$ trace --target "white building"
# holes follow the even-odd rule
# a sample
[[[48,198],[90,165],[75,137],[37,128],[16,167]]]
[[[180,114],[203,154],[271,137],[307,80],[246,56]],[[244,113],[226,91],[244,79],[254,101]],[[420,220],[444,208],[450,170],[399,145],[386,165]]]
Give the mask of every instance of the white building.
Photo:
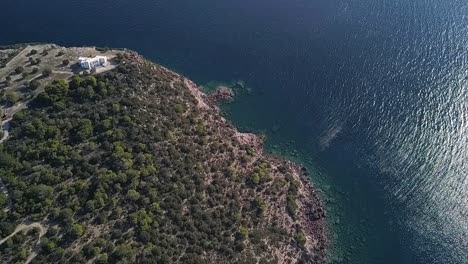
[[[97,56],[93,58],[85,57],[80,57],[79,60],[80,66],[84,69],[90,69],[95,68],[99,66],[105,66],[107,63],[107,57],[105,56]]]

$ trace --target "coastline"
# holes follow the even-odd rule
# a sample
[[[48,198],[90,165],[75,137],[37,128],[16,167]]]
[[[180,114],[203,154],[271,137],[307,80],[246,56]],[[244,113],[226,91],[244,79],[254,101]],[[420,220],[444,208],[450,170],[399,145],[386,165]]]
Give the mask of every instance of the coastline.
[[[94,45],[101,47],[126,47],[191,79],[208,95],[212,88],[224,83],[236,92],[235,102],[220,105],[221,113],[241,131],[265,136],[264,153],[285,158],[307,168],[325,209],[328,244],[326,263],[403,263],[463,263],[468,257],[459,242],[468,236],[468,227],[463,216],[468,185],[464,184],[468,135],[465,131],[468,97],[464,70],[466,66],[466,5],[461,1],[373,1],[354,1],[334,3],[319,1],[282,1],[260,2],[205,1],[201,2],[138,1],[134,3],[70,1],[53,2],[49,5],[35,1],[17,2],[6,1],[2,6],[4,14],[1,42],[5,45],[32,42],[39,44],[52,42],[67,47]],[[15,123],[11,122],[13,127],[8,138],[0,147],[6,146],[15,139]],[[236,89],[234,83],[242,79],[248,87]],[[176,89],[185,93],[185,89],[179,85]],[[95,14],[104,9],[104,15]]]
[[[237,128],[228,120],[222,114],[219,105],[219,101],[226,101],[226,98],[217,98],[216,93],[221,89],[230,89],[225,86],[219,86],[217,90],[211,94],[206,94],[192,81],[183,76],[168,69],[163,66],[157,65],[167,71],[183,79],[184,85],[196,99],[198,108],[203,111],[211,112],[220,117],[220,122],[224,125],[228,126],[233,132],[238,141],[242,144],[248,144],[254,148],[258,157],[264,157],[267,161],[271,162],[276,169],[280,167],[286,167],[291,173],[292,178],[300,183],[297,200],[298,202],[298,217],[294,221],[283,208],[268,208],[268,210],[276,211],[276,215],[283,217],[282,221],[290,226],[296,225],[298,230],[303,230],[306,240],[304,247],[308,254],[309,260],[313,260],[313,263],[325,263],[326,251],[329,241],[326,235],[326,231],[325,210],[321,199],[316,191],[313,183],[306,168],[286,158],[265,152],[264,145],[265,137],[257,134],[239,132]],[[136,52],[127,50],[127,52],[139,57],[144,60],[147,60]],[[283,193],[280,197],[286,204],[287,195]],[[282,260],[281,256],[285,252],[277,252],[277,258]],[[231,94],[231,99],[235,95]],[[319,252],[318,254],[313,252]]]

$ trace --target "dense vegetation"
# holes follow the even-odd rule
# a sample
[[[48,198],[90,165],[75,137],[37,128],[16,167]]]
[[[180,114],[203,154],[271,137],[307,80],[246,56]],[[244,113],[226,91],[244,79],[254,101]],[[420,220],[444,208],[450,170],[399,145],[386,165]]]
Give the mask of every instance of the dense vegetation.
[[[217,113],[202,111],[196,107],[196,100],[185,87],[180,76],[152,64],[124,59],[118,69],[96,77],[75,77],[69,82],[61,80],[50,84],[31,104],[28,109],[18,112],[11,123],[11,138],[0,147],[0,174],[10,193],[11,209],[0,212],[0,237],[6,237],[21,222],[41,222],[48,230],[35,247],[36,232],[16,235],[0,246],[0,262],[22,262],[28,257],[30,249],[38,252],[32,263],[85,263],[90,260],[99,263],[169,263],[278,262],[271,252],[285,245],[296,250],[289,256],[292,260],[305,242],[304,232],[296,227],[293,233],[268,215],[267,205],[274,202],[277,193],[289,193],[287,203],[283,204],[292,219],[296,212],[297,181],[287,176],[290,171],[285,167],[276,168],[248,145],[235,140],[234,131]],[[0,197],[0,207],[8,207],[8,200],[4,195]],[[304,252],[301,256],[310,261],[317,260]],[[271,177],[279,173],[282,177]]]

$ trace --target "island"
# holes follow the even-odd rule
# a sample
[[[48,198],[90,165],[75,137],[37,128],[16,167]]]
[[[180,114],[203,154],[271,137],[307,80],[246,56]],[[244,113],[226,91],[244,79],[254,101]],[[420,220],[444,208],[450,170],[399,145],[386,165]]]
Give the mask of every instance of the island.
[[[0,262],[9,263],[324,263],[326,246],[325,215],[318,192],[313,187],[306,169],[290,161],[263,152],[263,137],[248,133],[241,133],[222,115],[217,104],[221,100],[232,100],[232,95],[226,87],[211,95],[203,93],[193,81],[164,67],[149,61],[132,50],[88,47],[84,48],[66,48],[51,44],[30,44],[0,48],[0,87],[2,102],[2,126],[0,152]],[[82,58],[102,58],[96,64]]]

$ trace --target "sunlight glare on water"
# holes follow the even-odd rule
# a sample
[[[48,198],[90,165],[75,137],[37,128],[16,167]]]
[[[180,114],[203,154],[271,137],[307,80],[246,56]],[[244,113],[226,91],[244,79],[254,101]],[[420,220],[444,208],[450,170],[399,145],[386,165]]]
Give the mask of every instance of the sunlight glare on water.
[[[383,263],[468,264],[468,22],[468,2],[464,0],[208,0],[201,1],[185,0],[140,1],[114,0],[92,1],[88,0],[2,0],[0,4],[0,45],[24,42],[52,42],[68,46],[93,45],[134,49],[150,59],[182,73],[201,84],[214,80],[223,81],[242,80],[250,90],[248,98],[236,100],[230,105],[232,122],[268,134],[271,145],[287,143],[285,148],[297,148],[306,160],[312,160],[325,172],[320,177],[331,181],[322,186],[330,201],[329,208],[336,207],[337,219],[328,219],[342,230],[336,236],[338,241],[344,241],[345,263]],[[372,255],[373,261],[362,261],[359,255]]]

